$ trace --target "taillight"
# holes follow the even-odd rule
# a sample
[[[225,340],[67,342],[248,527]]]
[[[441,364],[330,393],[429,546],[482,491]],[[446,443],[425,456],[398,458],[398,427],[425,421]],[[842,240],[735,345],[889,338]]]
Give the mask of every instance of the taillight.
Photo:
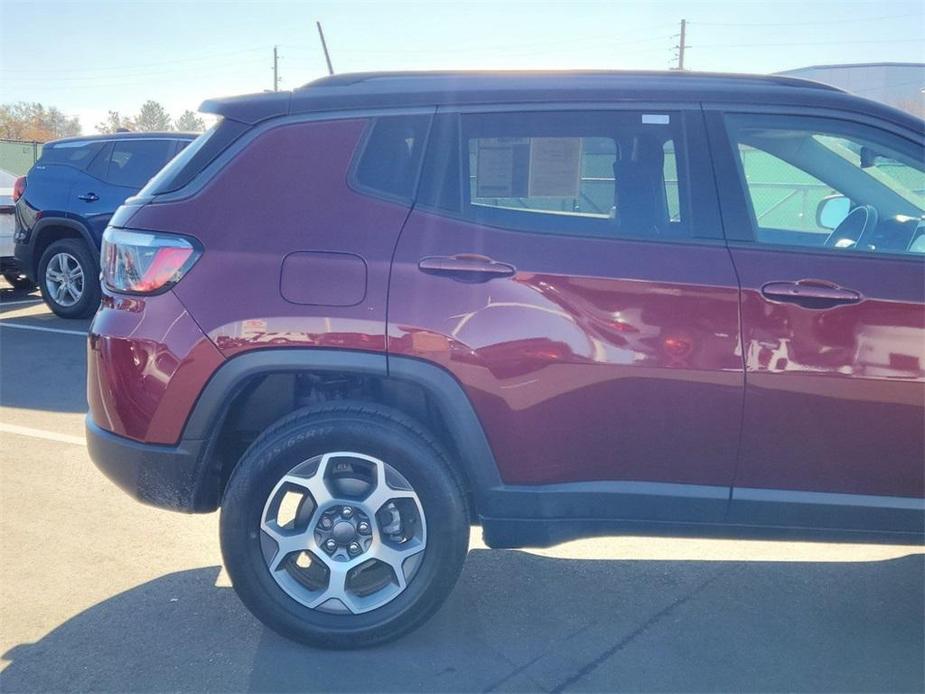
[[[13,186],[12,193],[12,200],[15,204],[22,196],[25,191],[26,187],[26,176],[21,176],[16,178]]]
[[[107,228],[104,234],[101,252],[102,278],[105,285],[114,291],[124,293],[147,294],[165,291],[180,281],[200,256],[201,252],[194,241],[179,235]]]

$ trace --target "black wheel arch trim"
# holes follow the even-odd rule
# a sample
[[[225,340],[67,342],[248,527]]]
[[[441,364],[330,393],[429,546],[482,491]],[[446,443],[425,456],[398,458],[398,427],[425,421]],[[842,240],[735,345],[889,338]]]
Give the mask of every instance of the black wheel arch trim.
[[[97,246],[88,228],[78,221],[70,218],[60,217],[45,217],[38,221],[32,228],[29,238],[29,244],[35,249],[36,243],[48,227],[66,227],[79,233],[81,237],[95,255],[98,251]],[[39,263],[41,262],[41,254],[33,254],[33,273],[37,275]],[[46,247],[55,241],[51,240]]]
[[[446,425],[459,463],[470,482],[477,505],[486,500],[489,492],[502,486],[500,475],[486,435],[471,403],[457,380],[442,367],[414,358],[359,351],[318,349],[288,349],[257,350],[233,357],[216,370],[201,393],[185,425],[180,445],[187,441],[208,441],[200,459],[201,481],[210,478],[211,455],[231,403],[253,377],[267,374],[306,371],[350,372],[413,383],[424,389],[433,399]],[[203,499],[204,505],[212,505],[210,500]]]

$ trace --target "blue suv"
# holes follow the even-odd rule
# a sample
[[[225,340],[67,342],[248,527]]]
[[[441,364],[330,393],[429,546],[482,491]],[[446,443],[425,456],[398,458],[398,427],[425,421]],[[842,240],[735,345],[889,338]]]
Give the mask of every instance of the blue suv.
[[[23,273],[41,287],[42,297],[55,314],[67,318],[83,318],[91,316],[97,309],[100,299],[99,272],[99,252],[102,235],[113,213],[125,199],[137,193],[151,177],[195,138],[197,134],[175,133],[116,133],[118,134],[63,139],[46,144],[40,158],[26,176],[25,187],[15,204],[15,259]]]

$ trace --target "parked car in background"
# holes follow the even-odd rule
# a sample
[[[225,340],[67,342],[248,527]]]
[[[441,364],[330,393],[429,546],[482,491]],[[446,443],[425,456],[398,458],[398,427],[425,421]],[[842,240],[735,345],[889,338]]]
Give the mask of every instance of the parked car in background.
[[[202,109],[224,118],[117,211],[103,237],[103,301],[89,332],[87,441],[92,460],[121,487],[147,503],[182,511],[221,511],[223,558],[237,593],[258,618],[283,634],[320,646],[351,647],[385,641],[421,624],[447,597],[464,563],[470,524],[477,521],[491,547],[537,546],[601,532],[922,542],[925,519],[925,129],[919,118],[823,85],[787,78],[666,73],[436,74],[336,75],[295,91],[209,101]]]
[[[99,305],[99,251],[102,235],[114,211],[128,197],[134,194],[160,169],[194,139],[196,134],[172,133],[131,133],[69,138],[46,143],[41,156],[24,178],[22,193],[16,202],[15,257],[21,272],[40,287],[44,301],[57,315],[67,318],[91,317]]]
[[[14,253],[14,204],[23,181],[7,171],[0,170],[0,273],[14,289],[28,289],[35,285],[26,277],[22,273],[15,262]]]

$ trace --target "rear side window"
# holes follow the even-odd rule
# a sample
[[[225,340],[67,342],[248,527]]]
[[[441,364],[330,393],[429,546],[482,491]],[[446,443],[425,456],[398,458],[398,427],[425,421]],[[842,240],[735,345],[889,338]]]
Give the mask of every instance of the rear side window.
[[[409,201],[412,197],[431,117],[424,115],[410,116],[390,116],[377,118],[368,132],[366,142],[353,174],[354,181],[359,188]]]
[[[86,142],[66,142],[44,147],[38,164],[47,164],[66,165],[82,170],[86,170],[97,155],[106,145],[106,141],[88,141]]]
[[[106,180],[116,185],[138,188],[142,186],[159,170],[165,165],[174,149],[174,141],[165,139],[133,139],[114,142],[111,152],[106,176]]]
[[[188,184],[212,162],[224,152],[239,138],[251,128],[247,124],[222,119],[218,123],[187,145],[184,142],[182,151],[175,157],[150,180],[138,194],[140,196],[159,195],[179,190]]]
[[[483,224],[544,233],[569,235],[683,238],[689,235],[685,183],[681,178],[681,125],[675,114],[616,111],[554,112],[473,114],[461,116],[460,125],[454,126],[449,116],[438,117],[433,131],[436,144],[427,155],[418,203],[453,212]]]

